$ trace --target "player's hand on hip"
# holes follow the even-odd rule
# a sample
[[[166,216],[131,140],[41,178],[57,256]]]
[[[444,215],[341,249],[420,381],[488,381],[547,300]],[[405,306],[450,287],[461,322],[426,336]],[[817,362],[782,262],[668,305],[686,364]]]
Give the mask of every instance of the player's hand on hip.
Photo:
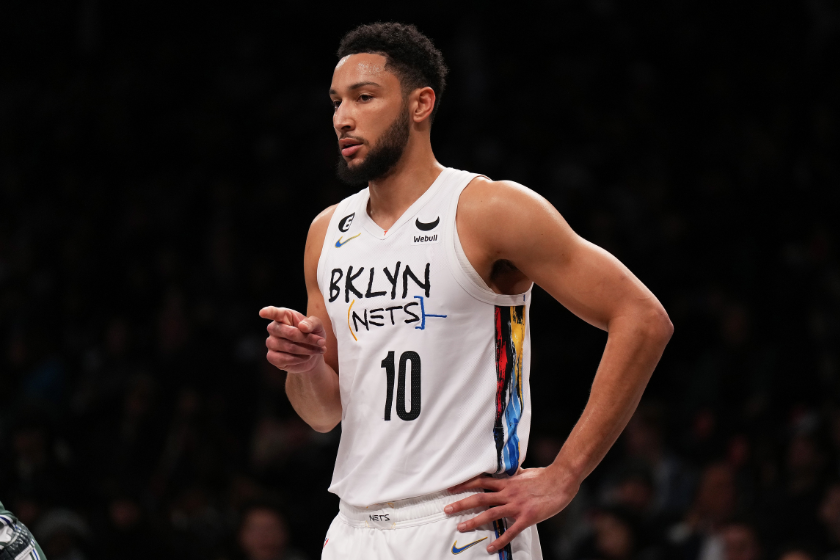
[[[267,354],[268,361],[275,366],[290,373],[304,373],[313,369],[321,361],[326,350],[326,336],[324,327],[320,319],[314,316],[308,317],[294,310],[269,306],[261,309],[259,313],[261,317],[272,321],[267,328],[269,335],[266,340]]]
[[[509,478],[502,479],[480,476],[449,489],[452,493],[460,493],[469,490],[486,490],[484,494],[477,494],[446,506],[445,513],[452,515],[474,508],[485,507],[489,508],[478,515],[458,525],[458,531],[467,532],[502,518],[514,519],[514,523],[498,538],[487,546],[487,551],[491,554],[500,550],[506,546],[519,534],[528,527],[551,517],[563,510],[578,492],[580,484],[576,482],[559,480],[554,476],[554,472],[544,468],[520,469],[516,474]]]

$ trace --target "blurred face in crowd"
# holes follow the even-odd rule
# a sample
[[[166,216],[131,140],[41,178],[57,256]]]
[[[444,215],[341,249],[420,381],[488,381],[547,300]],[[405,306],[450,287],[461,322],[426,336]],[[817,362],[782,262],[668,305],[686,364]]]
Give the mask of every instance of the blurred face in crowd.
[[[812,438],[803,435],[799,435],[793,438],[788,449],[787,464],[790,473],[794,476],[812,476],[818,473],[822,466],[822,459],[816,444]]]
[[[840,541],[840,484],[833,484],[826,489],[818,514],[820,520],[835,542]]]
[[[47,437],[43,430],[39,428],[22,428],[13,434],[12,441],[14,450],[18,459],[19,468],[30,469],[41,468],[47,461],[49,454],[48,450]]]
[[[760,556],[760,552],[756,536],[754,532],[749,526],[734,524],[725,528],[723,532],[724,547],[725,553],[725,560],[758,560]]]
[[[696,512],[709,522],[716,523],[724,521],[734,510],[736,502],[736,490],[734,476],[730,467],[723,463],[711,465],[704,471],[698,490],[695,503]]]
[[[240,544],[248,560],[279,560],[283,558],[287,546],[288,536],[285,523],[278,513],[270,509],[264,508],[257,508],[248,512],[240,530],[239,538]]]
[[[642,416],[638,413],[633,416],[624,433],[624,440],[627,451],[631,456],[643,458],[651,462],[659,460],[662,452],[662,444],[660,431],[655,424],[640,417]]]
[[[779,560],[816,560],[813,556],[808,553],[801,551],[791,551],[786,553],[779,557]]]
[[[648,481],[638,477],[632,476],[623,480],[619,485],[616,492],[618,502],[628,509],[639,514],[645,513],[650,507],[652,503],[654,490]]]
[[[632,556],[634,549],[634,539],[632,529],[620,518],[610,513],[601,513],[594,519],[595,535],[595,545],[597,549],[604,557],[612,560],[616,560],[628,558]]]
[[[141,511],[138,505],[132,500],[123,498],[119,498],[112,501],[109,505],[109,513],[112,525],[119,530],[129,530],[139,523],[141,515]]]
[[[389,174],[401,157],[409,141],[410,123],[406,101],[399,78],[385,67],[386,57],[378,54],[361,53],[347,56],[340,60],[334,72],[330,93],[334,108],[333,124],[338,138],[340,156],[338,164],[338,175],[344,181],[351,184],[363,184]]]

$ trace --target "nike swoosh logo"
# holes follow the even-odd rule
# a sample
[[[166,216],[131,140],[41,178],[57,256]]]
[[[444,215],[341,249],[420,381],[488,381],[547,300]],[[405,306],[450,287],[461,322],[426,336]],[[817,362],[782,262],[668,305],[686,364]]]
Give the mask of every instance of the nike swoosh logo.
[[[453,555],[456,555],[487,539],[489,537],[484,537],[460,548],[457,548],[457,539],[454,543],[451,551]]]
[[[437,217],[435,221],[429,223],[425,223],[421,222],[418,217],[415,223],[417,228],[423,231],[428,231],[434,229],[439,223],[439,217]]]
[[[351,240],[361,235],[361,233],[359,233],[354,236],[353,236],[342,242],[341,240],[343,236],[342,236],[336,241],[335,246],[335,247],[339,248]]]

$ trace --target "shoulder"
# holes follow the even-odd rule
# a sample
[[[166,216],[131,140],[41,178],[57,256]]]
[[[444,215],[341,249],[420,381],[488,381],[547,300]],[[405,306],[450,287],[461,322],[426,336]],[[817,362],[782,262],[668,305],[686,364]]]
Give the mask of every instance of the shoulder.
[[[307,246],[315,242],[320,252],[320,247],[324,239],[330,223],[336,211],[340,208],[346,210],[356,208],[359,198],[365,194],[367,190],[366,188],[352,194],[336,204],[330,206],[318,214],[311,223],[307,242]],[[354,212],[353,212],[345,218],[352,219]]]
[[[321,211],[313,220],[310,226],[310,236],[314,233],[319,233],[325,234],[331,220],[339,204],[335,204]]]
[[[313,220],[310,226],[306,242],[305,255],[306,264],[310,265],[314,263],[316,267],[320,255],[330,222],[338,206],[338,203],[327,208],[318,214]]]
[[[462,194],[459,203],[459,211],[463,208],[466,212],[490,213],[498,212],[507,213],[512,211],[539,208],[546,209],[553,208],[550,203],[532,189],[513,181],[505,180],[494,181],[480,175],[468,184]]]
[[[559,217],[557,210],[543,197],[531,189],[513,181],[506,180],[494,181],[482,176],[475,178],[462,192],[458,205],[458,219],[470,225],[471,229],[485,230],[489,231],[498,230],[500,226],[515,227],[524,226],[534,220]]]
[[[472,244],[491,261],[509,260],[519,267],[520,262],[528,259],[530,255],[542,255],[541,250],[550,249],[560,254],[566,254],[578,239],[568,224],[550,202],[531,189],[513,181],[494,181],[478,176],[464,190],[458,203],[457,218],[458,232],[462,240]]]

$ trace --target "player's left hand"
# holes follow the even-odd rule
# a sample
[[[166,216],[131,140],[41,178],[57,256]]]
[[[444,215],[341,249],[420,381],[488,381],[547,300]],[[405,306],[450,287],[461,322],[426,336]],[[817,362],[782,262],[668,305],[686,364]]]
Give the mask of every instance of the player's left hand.
[[[488,553],[493,553],[503,548],[526,528],[551,517],[563,510],[579,491],[580,483],[570,477],[558,476],[556,472],[550,468],[519,469],[517,473],[510,478],[500,479],[483,476],[477,477],[449,489],[452,493],[460,493],[469,490],[488,490],[489,492],[474,495],[444,507],[444,512],[450,515],[477,507],[489,507],[486,511],[458,525],[458,530],[462,532],[472,531],[478,527],[504,517],[514,519],[514,523],[498,538],[487,547]]]

